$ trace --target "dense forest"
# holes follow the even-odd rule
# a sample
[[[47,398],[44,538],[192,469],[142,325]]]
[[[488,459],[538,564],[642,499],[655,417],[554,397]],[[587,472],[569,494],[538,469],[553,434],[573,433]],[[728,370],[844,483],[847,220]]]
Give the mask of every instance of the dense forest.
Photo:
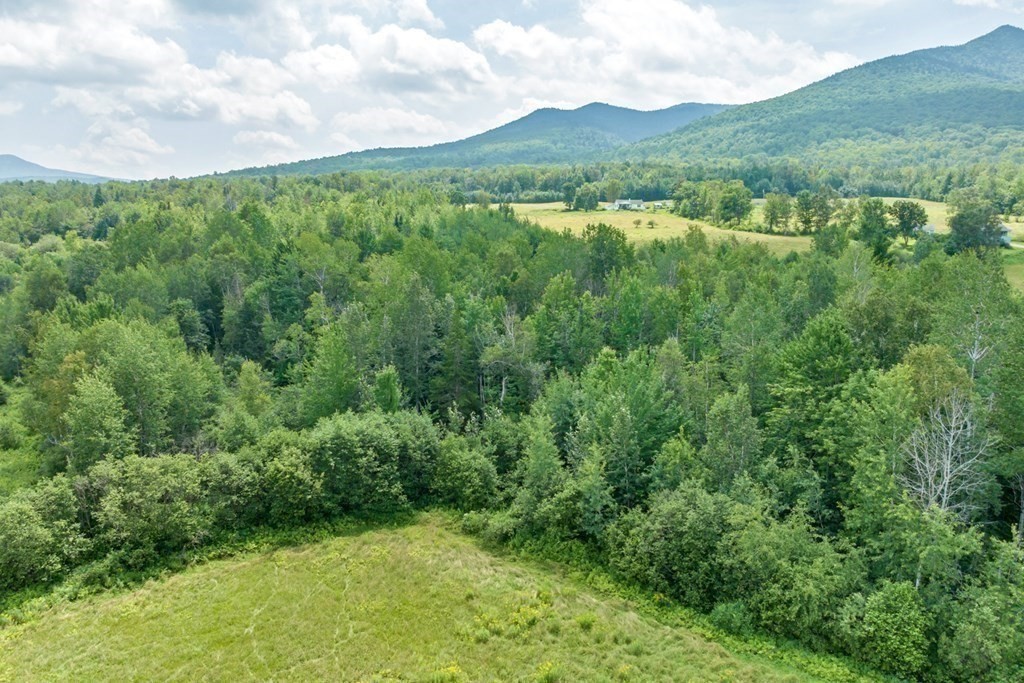
[[[593,224],[581,236],[547,231],[519,219],[492,182],[513,170],[453,178],[381,174],[85,185],[28,183],[0,186],[0,448],[0,601],[9,606],[73,573],[98,584],[245,529],[301,525],[348,514],[379,514],[438,505],[465,511],[464,527],[492,541],[592,557],[624,579],[706,614],[721,629],[737,634],[765,633],[850,657],[879,672],[934,681],[1019,680],[1024,674],[1024,306],[986,248],[945,249],[938,239],[899,255],[878,254],[866,232],[878,205],[859,201],[849,234],[827,218],[811,251],[778,258],[757,243],[711,242],[696,228],[682,239],[634,246],[615,228]],[[520,191],[552,170],[521,170]],[[1008,188],[1020,177],[991,175]],[[976,196],[994,192],[982,179]]]

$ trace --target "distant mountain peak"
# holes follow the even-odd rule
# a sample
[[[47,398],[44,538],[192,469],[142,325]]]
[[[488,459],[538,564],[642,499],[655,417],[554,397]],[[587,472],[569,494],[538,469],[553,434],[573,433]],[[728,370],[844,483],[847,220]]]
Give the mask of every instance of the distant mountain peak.
[[[990,32],[987,36],[1002,35],[1015,35],[1024,39],[1024,28],[1019,27],[1009,24],[1005,24]],[[982,36],[983,39],[986,36]]]
[[[1010,47],[1019,47],[1024,48],[1024,29],[1008,24],[1006,24],[965,44],[966,46],[992,44]]]
[[[62,180],[72,180],[87,183],[95,183],[106,182],[108,178],[86,174],[49,168],[33,163],[11,154],[0,154],[0,182],[23,181],[39,180],[49,182],[54,182]]]
[[[654,111],[641,111],[595,101],[575,109],[543,108],[493,129],[458,141],[417,148],[384,148],[260,169],[245,169],[231,173],[245,175],[327,173],[342,170],[437,168],[444,167],[479,167],[518,164],[576,163],[591,160],[627,144],[684,127],[699,119],[714,115],[727,108],[725,105],[688,103]]]

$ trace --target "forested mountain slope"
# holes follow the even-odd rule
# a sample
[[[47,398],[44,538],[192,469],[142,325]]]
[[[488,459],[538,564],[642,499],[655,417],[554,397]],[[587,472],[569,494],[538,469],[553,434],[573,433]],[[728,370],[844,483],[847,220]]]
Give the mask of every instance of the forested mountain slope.
[[[738,158],[753,155],[797,158],[835,164],[905,165],[929,162],[945,164],[1000,160],[1024,161],[1024,29],[1006,26],[962,46],[934,48],[882,59],[846,71],[781,97],[740,107],[666,135],[645,140],[622,151],[623,158],[642,159]]]
[[[462,140],[425,147],[370,150],[264,168],[245,169],[228,175],[317,174],[348,170],[373,169],[409,169],[435,167],[473,167],[515,164],[575,163],[595,158],[599,154],[645,138],[672,131],[725,109],[723,105],[687,103],[656,111],[640,111],[593,102],[576,110],[542,109],[498,128]]]

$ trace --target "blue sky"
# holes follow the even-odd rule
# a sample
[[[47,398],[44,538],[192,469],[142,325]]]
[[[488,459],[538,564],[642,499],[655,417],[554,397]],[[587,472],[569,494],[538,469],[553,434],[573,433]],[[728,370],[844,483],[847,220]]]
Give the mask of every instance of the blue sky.
[[[0,0],[0,150],[51,166],[128,178],[180,176],[329,155],[371,147],[425,144],[467,137],[545,106],[575,107],[597,100],[646,110],[688,101],[740,103],[776,96],[866,60],[938,45],[962,43],[1005,24],[1024,25],[1024,0],[805,0],[698,2],[679,0],[301,0]]]

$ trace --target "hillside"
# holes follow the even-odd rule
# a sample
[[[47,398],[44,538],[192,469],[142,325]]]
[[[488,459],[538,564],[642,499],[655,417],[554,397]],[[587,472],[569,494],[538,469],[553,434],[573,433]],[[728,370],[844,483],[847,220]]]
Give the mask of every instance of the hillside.
[[[494,557],[480,550],[468,539],[445,529],[436,518],[427,517],[416,525],[338,537],[322,543],[213,562],[123,595],[101,597],[59,606],[17,630],[0,631],[0,680],[226,680],[631,681],[714,680],[746,681],[795,681],[811,679],[763,659],[744,659],[683,629],[673,628],[635,611],[630,605],[591,594],[556,573]]]
[[[417,148],[376,149],[275,166],[235,171],[227,175],[318,174],[347,170],[385,169],[400,170],[434,167],[473,167],[516,164],[574,163],[588,160],[632,142],[678,129],[704,117],[718,113],[727,107],[710,104],[683,104],[657,111],[639,111],[598,103],[594,103],[574,110],[542,109],[498,128],[458,141]]]
[[[774,99],[738,107],[679,131],[638,142],[619,154],[625,159],[651,159],[738,158],[759,154],[835,164],[904,165],[933,162],[945,165],[1002,160],[1024,162],[1024,29],[1006,26],[962,46],[929,49],[875,61],[843,72],[789,94]]]
[[[106,182],[107,178],[92,175],[47,168],[12,155],[6,154],[0,156],[0,183],[11,181],[25,181],[40,180],[48,182],[56,182],[62,180],[73,180],[86,183],[97,183]]]

